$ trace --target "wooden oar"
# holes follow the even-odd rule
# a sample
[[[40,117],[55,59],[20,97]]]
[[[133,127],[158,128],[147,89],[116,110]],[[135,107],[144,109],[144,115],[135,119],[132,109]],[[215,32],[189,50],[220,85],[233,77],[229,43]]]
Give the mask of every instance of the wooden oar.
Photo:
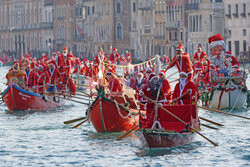
[[[77,101],[70,99],[66,99],[60,96],[57,96],[52,94],[48,94],[44,93],[44,94],[49,96],[61,98],[67,100],[81,104],[88,105],[90,104],[86,103],[85,103]]]
[[[82,91],[77,91],[80,92],[88,96],[89,96],[91,95],[87,93]]]
[[[185,122],[181,119],[166,109],[161,106],[159,106],[160,108],[175,118],[184,124],[184,125],[189,126],[190,130],[191,129],[198,134],[208,141],[215,146],[218,146],[218,144],[212,141],[199,132],[195,129],[190,126]],[[144,98],[150,101],[156,105],[158,105],[155,101],[151,99],[144,95],[143,96]]]
[[[72,96],[64,94],[63,95],[60,93],[54,93],[55,95],[59,95],[60,97],[60,95],[73,98],[84,100],[89,100],[85,98],[75,97],[77,96]]]
[[[202,123],[201,125],[208,128],[218,130],[218,128],[213,127],[206,124],[204,124]]]
[[[127,136],[129,134],[137,128],[140,126],[138,125],[136,126],[127,132],[126,132],[120,136],[116,138],[116,140],[120,140]]]
[[[85,97],[90,97],[88,96],[83,94],[75,93],[75,95],[77,95]],[[66,93],[71,93],[73,92],[63,91]]]
[[[190,92],[189,88],[185,93],[178,97],[174,99],[173,99],[171,103],[168,104],[171,104],[177,102],[179,102],[177,101],[186,95],[186,94]]]
[[[69,124],[80,121],[84,119],[86,119],[86,117],[80,117],[82,118],[72,119],[74,120],[65,121],[64,124]]]
[[[178,71],[177,71],[172,74],[166,77],[168,78],[178,73]]]
[[[250,120],[250,118],[242,116],[229,113],[214,109],[206,108],[208,107],[198,106],[199,108],[211,111],[224,114],[227,115],[233,116],[241,118]]]
[[[218,126],[225,126],[222,124],[218,123],[211,120],[209,120],[200,116],[199,117],[200,119],[208,122],[214,124]]]
[[[168,83],[172,83],[178,81],[180,79],[176,79],[171,81]]]
[[[86,119],[84,120],[78,124],[72,127],[73,128],[77,128],[85,122],[88,120]]]

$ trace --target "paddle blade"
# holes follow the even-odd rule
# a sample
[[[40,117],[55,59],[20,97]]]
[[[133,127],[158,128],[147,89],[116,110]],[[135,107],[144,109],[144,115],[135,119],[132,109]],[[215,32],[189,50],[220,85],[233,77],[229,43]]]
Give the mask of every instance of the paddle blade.
[[[71,128],[77,128],[85,122],[88,120],[86,119],[84,120],[78,124]]]
[[[84,119],[86,119],[86,117],[80,117],[82,118],[72,119],[74,120],[65,121],[64,124],[70,124],[75,122],[80,121]]]
[[[136,126],[127,132],[120,136],[115,139],[118,140],[118,141],[124,138],[125,137],[137,128],[140,126],[138,125]]]

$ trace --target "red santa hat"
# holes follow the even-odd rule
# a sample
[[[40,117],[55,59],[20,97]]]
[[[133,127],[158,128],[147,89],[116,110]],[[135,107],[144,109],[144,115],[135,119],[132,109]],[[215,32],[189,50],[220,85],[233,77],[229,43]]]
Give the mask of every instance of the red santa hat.
[[[18,64],[19,64],[18,61],[14,61],[13,65]]]
[[[56,66],[56,62],[51,60],[51,61],[48,62],[48,65],[51,65]]]
[[[214,35],[208,38],[209,46],[210,49],[214,47],[220,45],[218,46],[223,46],[224,49],[226,49],[226,45],[224,41],[222,36],[220,35],[222,34],[218,34]]]
[[[198,45],[198,49],[201,49],[203,47],[200,45]]]
[[[136,74],[138,75],[138,74],[142,76],[143,77],[144,76],[142,71],[140,71]]]
[[[216,67],[214,64],[210,64],[210,69],[211,71],[215,70],[215,66]]]
[[[107,72],[105,73],[108,74],[114,74],[114,70],[111,69],[113,68],[109,68]]]
[[[117,51],[117,48],[114,48],[113,51]]]
[[[224,54],[227,56],[231,56],[231,52],[229,51],[228,51]]]
[[[163,74],[165,77],[165,70],[161,70],[160,72],[159,70],[159,74]]]
[[[93,64],[93,61],[89,61],[89,64]]]
[[[180,43],[176,49],[176,51],[183,51],[183,45],[181,44]]]
[[[149,78],[149,82],[150,82],[154,79],[157,78],[158,80],[158,76],[154,75],[156,74],[151,74]]]
[[[39,70],[40,68],[44,69],[44,65],[40,64],[39,66]]]
[[[152,73],[152,70],[149,66],[146,70],[146,72],[150,70]]]
[[[31,67],[30,64],[27,64],[25,67],[26,70],[27,67]]]
[[[187,78],[188,74],[187,73],[182,71],[182,72],[179,73],[179,75],[185,75]]]

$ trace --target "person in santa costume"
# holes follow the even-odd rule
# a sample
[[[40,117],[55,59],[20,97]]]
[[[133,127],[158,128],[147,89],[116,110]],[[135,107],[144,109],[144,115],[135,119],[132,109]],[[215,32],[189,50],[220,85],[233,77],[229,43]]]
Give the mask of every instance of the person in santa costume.
[[[128,50],[126,50],[125,54],[124,58],[125,57],[127,64],[131,64],[132,62],[131,55]]]
[[[120,58],[120,55],[118,53],[116,48],[114,48],[112,53],[110,55],[109,60],[110,60],[112,64],[116,64],[118,59]]]
[[[125,71],[124,75],[125,81],[125,85],[132,88],[132,89],[136,90],[136,79],[135,81],[134,77],[131,76],[129,72],[130,71]]]
[[[166,100],[165,104],[166,103],[170,103],[172,98],[171,93],[171,87],[169,82],[166,78],[165,76],[165,72],[166,71],[162,70],[159,72],[159,76],[160,88],[162,92],[164,97]]]
[[[49,78],[48,73],[44,71],[44,67],[41,63],[38,68],[39,68],[39,69],[36,74],[35,81],[36,79],[36,85],[38,93],[43,94],[43,93],[46,88],[46,83],[47,85],[49,80],[47,79]]]
[[[145,78],[147,83],[145,84],[148,84],[151,79],[151,78],[155,76],[155,74],[154,74],[152,69],[148,67],[145,72]]]
[[[28,64],[25,69],[26,76],[25,77],[25,82],[26,88],[30,89],[34,87],[35,83],[35,78],[36,72],[35,74],[34,70],[31,69],[31,65]]]
[[[107,58],[104,54],[104,52],[100,51],[98,51],[98,55],[96,56],[94,60],[95,64],[99,65],[99,64],[104,62],[108,59]]]
[[[57,89],[57,84],[62,84],[62,80],[63,80],[61,75],[59,71],[53,63],[54,62],[51,62],[48,64],[49,68],[47,71],[48,75],[49,78],[47,79],[49,80],[48,85],[49,85],[48,92],[53,93],[55,92],[55,86]]]
[[[176,54],[177,54],[173,59],[172,61],[166,69],[165,72],[171,68],[176,65],[178,69],[179,73],[182,72],[184,72],[188,74],[188,78],[187,79],[191,81],[192,81],[193,76],[193,72],[192,63],[191,61],[188,53],[184,53],[183,51],[183,47],[181,43],[177,48],[176,50]]]
[[[230,59],[231,57],[231,67],[238,68],[239,68],[239,63],[235,56],[232,56],[230,51],[227,51],[225,54],[225,62],[224,62],[226,67],[230,66],[229,65]]]
[[[111,94],[114,93],[121,93],[122,91],[122,87],[118,79],[118,78],[115,77],[112,70],[110,70],[106,72],[106,79],[108,84],[108,88]]]
[[[173,103],[177,103],[179,105],[192,104],[192,103],[195,99],[195,95],[198,100],[199,96],[198,98],[198,92],[197,88],[193,82],[189,80],[188,79],[188,74],[185,72],[180,72],[179,84],[178,82],[176,85],[173,94]]]
[[[206,57],[207,59],[207,54],[203,51],[201,45],[199,45],[197,51],[194,56],[194,61],[197,61],[202,63],[203,62]]]
[[[158,116],[158,110],[159,106],[161,106],[168,101],[165,98],[161,88],[161,84],[159,80],[158,76],[153,76],[155,77],[152,77],[147,86],[143,89],[139,91],[139,95],[142,97],[140,99],[141,103],[146,103],[146,114],[148,127],[151,127],[155,121],[159,119]],[[145,96],[157,102],[157,105],[154,104],[144,98],[143,96]]]
[[[139,91],[140,90],[144,88],[144,87],[147,83],[147,81],[144,77],[143,73],[142,72],[138,72],[137,74],[136,81],[136,89],[138,93]]]
[[[119,61],[120,59],[120,65],[126,65],[127,63],[127,62],[124,56],[122,55],[121,54]]]

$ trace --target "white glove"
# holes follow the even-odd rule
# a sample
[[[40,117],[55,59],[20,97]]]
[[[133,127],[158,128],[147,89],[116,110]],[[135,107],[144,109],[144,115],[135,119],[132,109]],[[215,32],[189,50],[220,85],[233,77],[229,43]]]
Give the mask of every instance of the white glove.
[[[162,107],[163,106],[162,103],[157,103],[158,105],[158,107]]]
[[[141,89],[139,92],[140,97],[141,96],[145,95],[144,94],[144,93]]]

